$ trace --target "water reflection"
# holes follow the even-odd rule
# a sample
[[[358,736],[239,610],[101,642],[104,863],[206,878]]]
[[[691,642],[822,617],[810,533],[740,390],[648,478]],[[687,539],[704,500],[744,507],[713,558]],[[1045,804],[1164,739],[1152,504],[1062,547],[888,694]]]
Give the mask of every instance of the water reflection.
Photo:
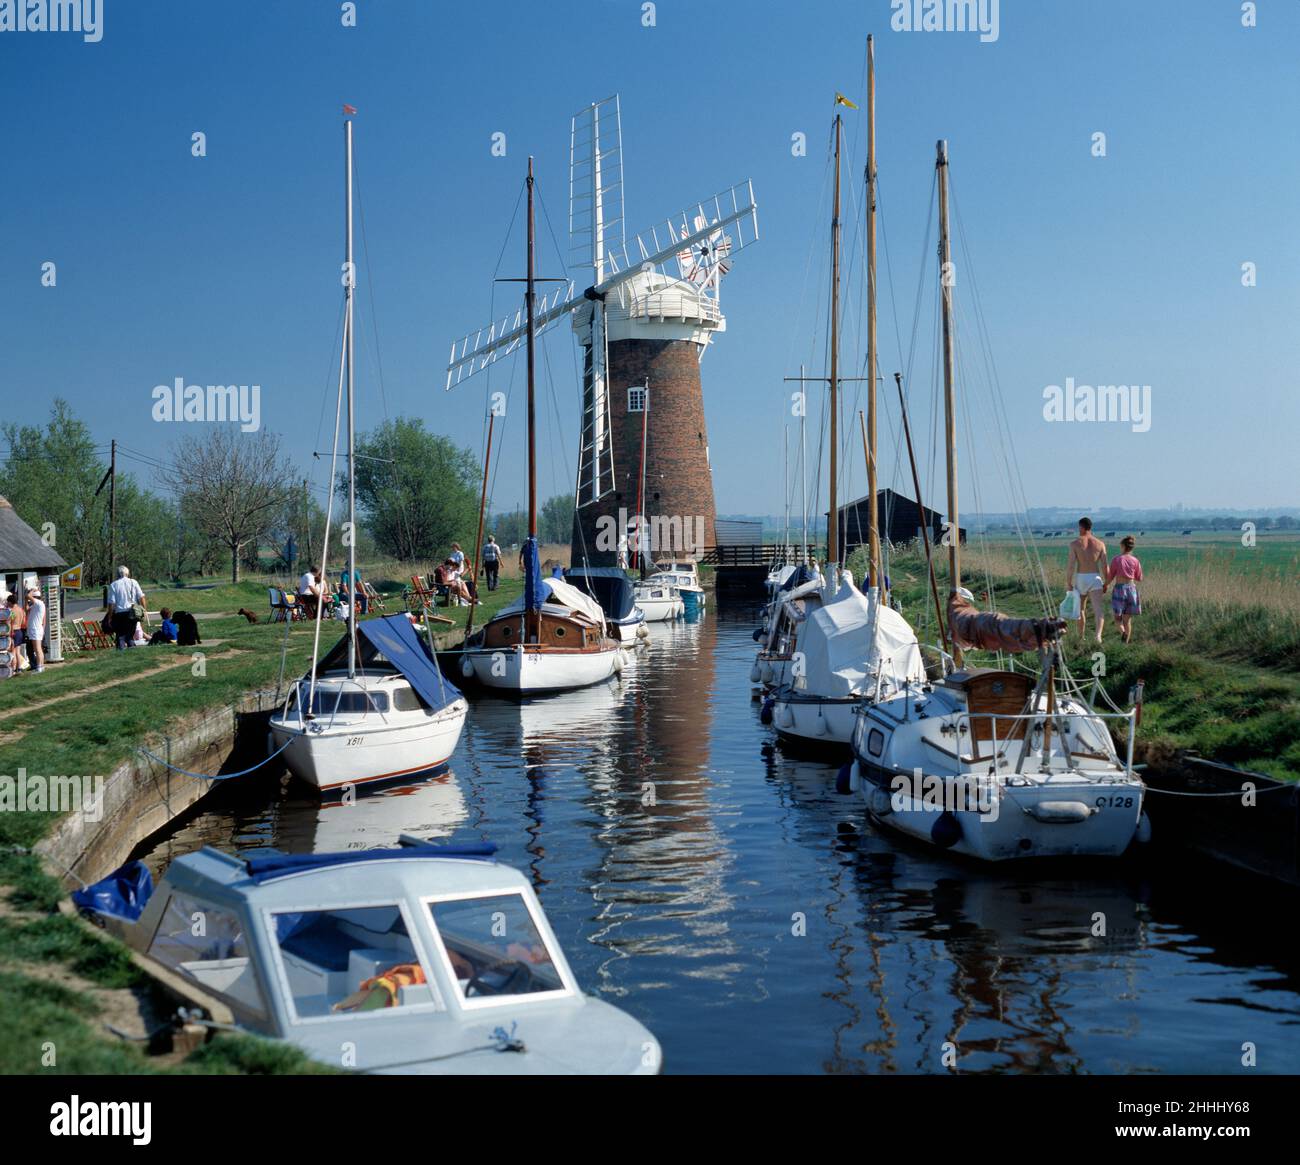
[[[1300,1016],[1296,961],[1279,920],[1295,907],[1209,871],[1166,864],[990,869],[947,857],[866,826],[857,798],[834,793],[834,766],[776,750],[748,695],[754,611],[724,605],[694,623],[652,624],[648,645],[614,682],[541,701],[477,698],[450,773],[441,779],[327,810],[286,777],[229,796],[154,848],[153,866],[206,842],[239,848],[342,849],[392,844],[400,832],[499,843],[503,860],[528,871],[584,986],[621,1002],[660,1036],[670,1071],[920,1072],[1241,1072],[1241,1043],[1256,1042],[1261,1071],[1296,1071],[1300,1057],[1291,1034]]]

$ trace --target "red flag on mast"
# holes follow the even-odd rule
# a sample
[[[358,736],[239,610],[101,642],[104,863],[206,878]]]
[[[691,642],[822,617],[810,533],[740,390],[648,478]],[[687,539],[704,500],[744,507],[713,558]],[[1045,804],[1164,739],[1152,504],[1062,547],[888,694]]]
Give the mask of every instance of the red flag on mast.
[[[343,113],[346,115],[355,115],[357,112],[356,108],[347,104],[343,104]]]

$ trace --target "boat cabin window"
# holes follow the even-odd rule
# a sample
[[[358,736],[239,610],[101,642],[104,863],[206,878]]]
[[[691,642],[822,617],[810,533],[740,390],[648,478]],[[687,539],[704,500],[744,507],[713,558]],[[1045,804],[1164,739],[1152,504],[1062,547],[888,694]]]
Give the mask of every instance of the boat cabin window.
[[[564,982],[521,894],[503,894],[430,902],[431,915],[454,974],[458,989],[466,1001],[504,1000],[565,990]]]
[[[381,692],[368,692],[357,689],[335,689],[318,687],[312,699],[311,711],[314,715],[327,716],[335,714],[356,714],[368,712],[386,713],[389,707],[388,694]],[[301,699],[306,704],[308,685],[304,684]]]
[[[273,913],[272,932],[279,951],[284,978],[296,1018],[305,1019],[397,1008],[414,1004],[438,1002],[409,935],[401,909],[396,904],[343,909]]]
[[[418,695],[411,687],[403,685],[396,687],[392,690],[392,701],[394,709],[398,711],[414,711],[422,708],[423,704]]]
[[[241,919],[231,911],[186,895],[171,894],[147,952],[150,957],[194,982],[208,993],[219,996],[259,1015],[266,1016],[265,1000],[249,955]]]

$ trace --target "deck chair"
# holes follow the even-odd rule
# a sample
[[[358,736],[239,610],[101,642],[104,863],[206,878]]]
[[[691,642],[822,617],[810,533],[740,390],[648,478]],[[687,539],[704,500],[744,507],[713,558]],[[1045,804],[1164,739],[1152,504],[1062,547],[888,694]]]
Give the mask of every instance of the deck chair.
[[[382,613],[386,613],[386,603],[384,598],[371,583],[363,579],[361,584],[367,596],[371,610]]]
[[[268,587],[268,594],[272,622],[284,622],[305,617],[305,611],[296,602],[291,600],[286,591],[281,588]]]

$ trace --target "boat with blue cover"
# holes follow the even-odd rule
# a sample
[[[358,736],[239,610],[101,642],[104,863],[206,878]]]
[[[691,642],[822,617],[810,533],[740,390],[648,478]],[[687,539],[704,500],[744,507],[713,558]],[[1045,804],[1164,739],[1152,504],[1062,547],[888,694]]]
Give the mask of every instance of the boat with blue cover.
[[[155,890],[146,867],[136,861],[72,897],[77,906],[134,949],[137,963],[214,1023],[295,1044],[320,1062],[368,1074],[653,1074],[661,1069],[661,1047],[645,1027],[620,1009],[582,992],[527,878],[493,859],[495,845],[439,846],[403,834],[399,847],[328,854],[261,853],[245,859],[208,847],[175,859]]]

